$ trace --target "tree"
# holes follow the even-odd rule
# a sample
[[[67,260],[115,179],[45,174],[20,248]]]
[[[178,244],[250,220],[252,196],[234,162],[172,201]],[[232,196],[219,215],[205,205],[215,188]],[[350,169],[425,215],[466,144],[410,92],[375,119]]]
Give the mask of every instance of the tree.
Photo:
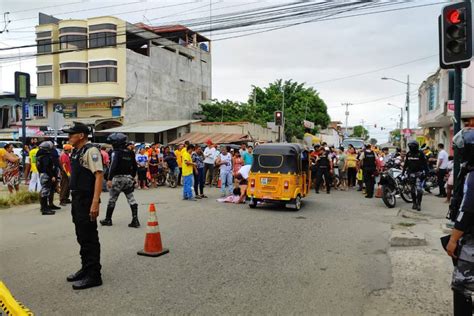
[[[206,115],[206,121],[212,122],[229,121],[246,121],[259,124],[265,127],[267,122],[274,122],[274,112],[277,110],[283,110],[283,100],[284,102],[285,134],[287,140],[290,140],[293,136],[302,139],[304,134],[303,120],[307,120],[313,122],[317,126],[324,128],[329,124],[330,118],[327,112],[327,106],[314,89],[290,80],[283,82],[283,80],[278,80],[273,83],[270,83],[268,87],[259,87],[253,86],[249,98],[248,103],[239,103],[228,100],[222,101],[214,100],[210,103],[205,104],[201,104],[202,110],[197,114]]]
[[[367,129],[366,129],[361,125],[356,125],[358,126],[354,126],[354,130],[352,135],[350,136],[354,137],[363,138],[361,139],[365,140],[369,139],[369,133]]]

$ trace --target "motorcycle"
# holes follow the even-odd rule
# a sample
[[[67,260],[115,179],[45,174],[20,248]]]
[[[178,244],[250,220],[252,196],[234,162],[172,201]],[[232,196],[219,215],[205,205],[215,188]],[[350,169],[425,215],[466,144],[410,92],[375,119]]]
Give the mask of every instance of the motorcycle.
[[[411,192],[411,187],[407,177],[403,175],[402,170],[398,168],[394,167],[393,168],[394,164],[387,163],[387,168],[381,175],[379,184],[382,185],[382,199],[385,205],[389,208],[394,208],[396,205],[396,200],[399,195],[404,201],[408,203],[412,203]]]
[[[427,175],[425,181],[424,186],[424,190],[429,193],[432,193],[431,190],[438,187],[438,180],[437,175],[435,170],[430,170]]]

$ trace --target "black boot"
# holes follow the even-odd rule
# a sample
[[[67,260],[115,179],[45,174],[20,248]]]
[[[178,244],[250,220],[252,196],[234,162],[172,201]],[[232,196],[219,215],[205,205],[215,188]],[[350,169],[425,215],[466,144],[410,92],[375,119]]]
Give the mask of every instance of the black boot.
[[[54,206],[53,200],[54,202],[54,188],[51,188],[51,191],[49,197],[48,196],[49,202],[49,208],[52,210],[57,210],[61,209],[61,208],[55,205]]]
[[[40,202],[41,207],[41,211],[42,215],[54,215],[55,213],[55,211],[52,211],[48,206],[48,197],[41,197]]]
[[[100,220],[101,225],[104,226],[112,226],[112,216],[114,209],[114,207],[108,206],[107,209],[106,214],[106,218],[104,220]]]
[[[422,195],[421,193],[418,197],[417,202],[417,211],[421,211],[421,209]]]
[[[138,220],[138,204],[137,206],[136,204],[131,206],[132,216],[132,222],[127,226],[130,227],[136,228],[140,227],[140,224]]]

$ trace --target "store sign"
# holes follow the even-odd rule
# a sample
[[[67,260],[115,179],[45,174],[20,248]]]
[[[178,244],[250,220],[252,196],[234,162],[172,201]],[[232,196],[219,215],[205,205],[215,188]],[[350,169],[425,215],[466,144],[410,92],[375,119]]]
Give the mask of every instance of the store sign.
[[[406,138],[407,137],[408,137],[412,135],[412,133],[411,129],[403,129],[402,132]]]
[[[447,103],[447,108],[448,112],[454,112],[455,109],[454,100],[448,100]]]
[[[315,128],[315,124],[312,122],[305,120],[304,119],[303,124],[305,128],[313,129]]]
[[[83,107],[80,109],[87,110],[99,110],[110,109],[111,104],[110,101],[98,101],[96,102],[84,102]]]
[[[77,104],[75,103],[71,103],[67,104],[63,103],[54,103],[53,106],[54,112],[64,113],[63,114],[64,118],[77,118]]]
[[[26,127],[26,137],[33,137],[44,136],[44,132],[39,129],[41,128],[37,127]],[[21,137],[23,136],[21,127],[18,132],[19,133],[19,137]]]

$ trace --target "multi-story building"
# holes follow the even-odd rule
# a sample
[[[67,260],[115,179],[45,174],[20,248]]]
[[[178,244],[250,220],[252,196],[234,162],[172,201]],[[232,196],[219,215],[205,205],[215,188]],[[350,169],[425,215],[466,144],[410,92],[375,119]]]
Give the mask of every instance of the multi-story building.
[[[423,141],[430,146],[435,148],[438,143],[443,143],[447,149],[452,147],[454,109],[453,105],[454,93],[454,71],[450,70],[438,69],[435,73],[427,78],[420,86],[418,90],[419,94],[419,113],[418,124],[423,130]],[[461,117],[464,125],[474,118],[474,68],[470,67],[463,70],[462,81],[462,94]]]
[[[45,100],[47,105],[47,112],[62,111],[66,120],[66,125],[75,120],[89,122],[97,131],[145,121],[191,120],[194,113],[200,110],[199,104],[208,101],[211,97],[211,66],[210,43],[205,37],[183,26],[153,27],[142,24],[133,25],[113,16],[96,17],[83,20],[61,20],[40,13],[39,25],[35,28],[38,46],[37,67],[38,86],[37,91],[38,99]]]

